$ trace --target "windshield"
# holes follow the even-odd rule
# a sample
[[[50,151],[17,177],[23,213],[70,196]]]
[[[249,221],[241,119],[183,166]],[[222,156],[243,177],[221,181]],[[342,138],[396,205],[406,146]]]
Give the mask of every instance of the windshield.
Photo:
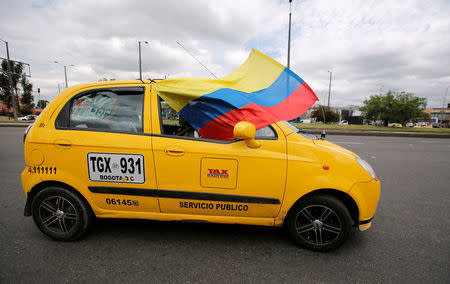
[[[296,133],[297,133],[308,139],[314,140],[318,140],[319,139],[315,136],[311,134],[307,134],[303,132],[303,130],[298,128],[287,121],[280,121],[283,123]]]
[[[297,133],[301,131],[301,130],[287,121],[280,121],[283,123],[287,126],[292,130]]]

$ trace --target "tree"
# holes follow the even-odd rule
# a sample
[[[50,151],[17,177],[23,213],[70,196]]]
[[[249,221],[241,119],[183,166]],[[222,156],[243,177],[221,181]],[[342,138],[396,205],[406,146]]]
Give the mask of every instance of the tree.
[[[44,100],[39,100],[37,103],[37,107],[43,109],[44,109],[49,102],[50,101]]]
[[[20,81],[23,93],[22,94],[20,101],[22,105],[22,112],[23,112],[24,108],[31,111],[34,107],[32,91],[32,84],[28,82],[27,78],[23,75]],[[24,114],[29,114],[31,113],[22,113]]]
[[[413,121],[423,116],[426,105],[426,98],[415,97],[412,93],[401,93],[389,91],[385,94],[373,95],[364,101],[364,105],[361,109],[363,118],[371,121],[382,120],[385,126],[392,122],[395,122],[404,124],[410,121]]]
[[[8,75],[8,60],[3,60],[1,64],[2,68],[2,72],[0,74],[0,100],[4,102],[8,109],[12,107],[12,96],[15,95],[16,97],[16,102],[19,102],[18,95],[18,84],[20,83],[21,88],[23,93],[20,100],[23,109],[25,109],[24,114],[29,114],[34,106],[33,101],[32,88],[32,84],[28,82],[28,81],[23,70],[23,64],[21,63],[10,61],[10,70],[12,70],[12,80],[13,86],[12,90],[11,87]],[[16,105],[20,108],[19,104]]]
[[[325,117],[325,122],[337,122],[339,119],[339,114],[338,114],[335,112],[334,112],[328,107],[319,106],[314,108],[311,114],[311,118],[315,118],[317,122],[318,121],[324,121],[324,115]]]
[[[32,114],[32,112],[33,106],[29,104],[27,105],[22,105],[21,111],[22,115],[27,115]]]
[[[15,63],[12,61],[10,61],[10,70],[12,70],[12,74],[13,90],[11,87],[8,75],[8,62],[5,58],[1,63],[2,71],[0,74],[0,100],[4,102],[9,109],[12,105],[12,96],[15,95],[16,97],[16,102],[18,102],[17,87],[23,72],[23,65],[20,63]]]

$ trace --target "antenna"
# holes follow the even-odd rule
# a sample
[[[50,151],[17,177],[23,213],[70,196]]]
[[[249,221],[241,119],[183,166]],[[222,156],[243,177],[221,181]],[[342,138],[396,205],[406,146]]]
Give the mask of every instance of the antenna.
[[[177,44],[179,45],[192,57],[210,73],[217,79],[216,75],[209,69],[203,64],[194,56],[179,42],[177,40]]]

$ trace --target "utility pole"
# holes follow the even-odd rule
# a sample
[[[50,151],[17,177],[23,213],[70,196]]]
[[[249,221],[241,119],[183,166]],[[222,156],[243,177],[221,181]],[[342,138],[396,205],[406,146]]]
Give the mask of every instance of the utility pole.
[[[330,101],[331,87],[332,71],[327,71],[330,73],[329,86],[328,102],[328,109],[330,106]]]
[[[139,50],[139,80],[142,80],[142,64],[141,49],[141,41],[138,42]],[[144,41],[144,43],[149,44],[147,41]]]
[[[291,10],[292,0],[289,0],[289,25],[288,42],[288,48],[287,63],[287,67],[289,70],[290,66],[290,49],[291,33]]]
[[[67,68],[65,64],[64,66],[65,80],[65,85],[67,89],[68,87],[67,72]]]
[[[13,70],[11,70],[11,63],[9,53],[9,49],[8,42],[1,39],[0,40],[4,42],[6,46],[7,58],[7,69],[9,82],[10,84],[13,108],[13,115],[15,120],[17,120],[16,98],[15,90],[12,78]]]
[[[64,67],[65,83],[65,87],[68,88],[67,70],[67,67],[70,66],[76,66],[72,64],[68,65],[63,65]],[[62,64],[60,62],[56,61],[54,61],[54,63],[58,64]],[[59,83],[58,86],[59,88]]]

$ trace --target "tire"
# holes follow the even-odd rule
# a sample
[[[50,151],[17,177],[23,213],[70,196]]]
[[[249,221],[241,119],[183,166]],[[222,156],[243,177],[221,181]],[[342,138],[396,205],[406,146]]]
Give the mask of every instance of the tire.
[[[349,236],[352,229],[353,222],[349,212],[345,205],[338,199],[329,195],[317,195],[309,198],[294,205],[288,217],[287,223],[287,227],[290,235],[295,242],[304,248],[323,252],[335,249],[342,245]]]
[[[67,189],[59,187],[49,187],[39,192],[33,200],[31,209],[34,221],[38,228],[45,234],[54,240],[63,241],[73,241],[79,239],[90,227],[94,219],[94,215],[89,205],[77,195]]]

